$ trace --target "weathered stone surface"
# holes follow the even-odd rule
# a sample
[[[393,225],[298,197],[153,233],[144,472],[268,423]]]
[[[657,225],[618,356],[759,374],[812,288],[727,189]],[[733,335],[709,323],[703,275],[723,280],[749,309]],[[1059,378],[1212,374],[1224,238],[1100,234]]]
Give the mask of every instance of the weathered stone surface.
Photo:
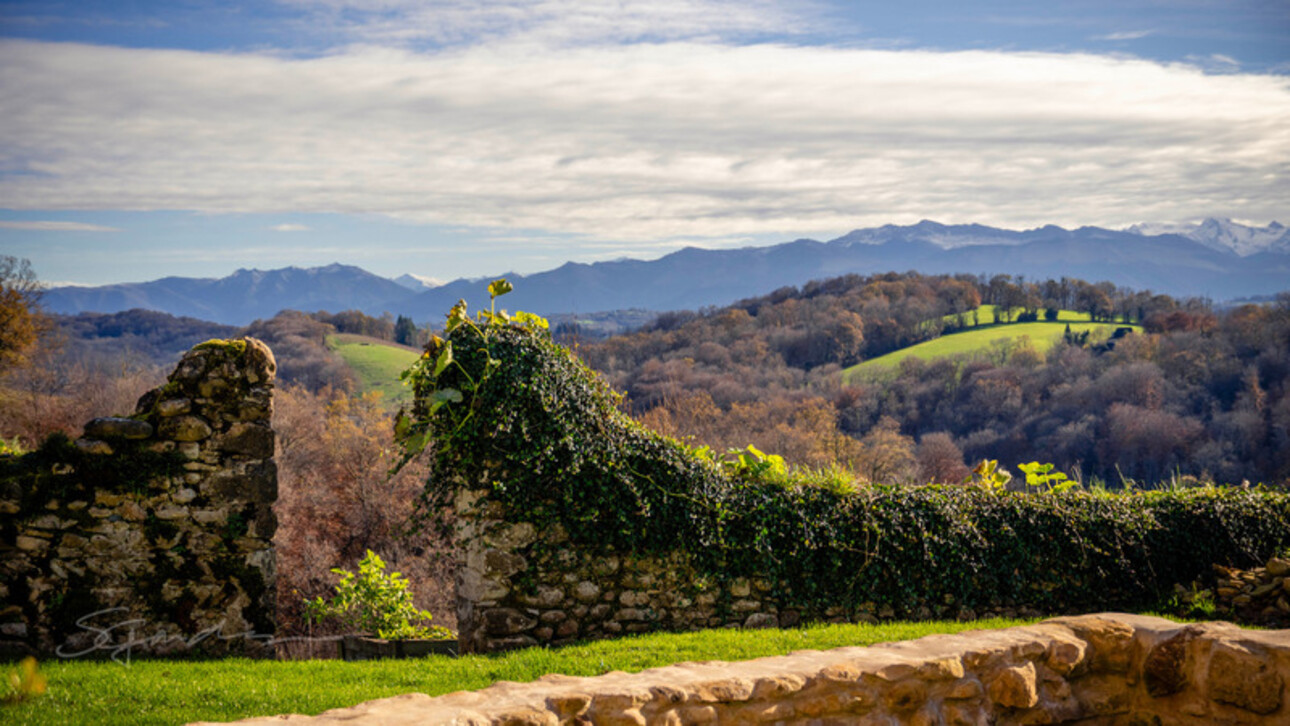
[[[102,440],[86,438],[79,438],[74,443],[77,449],[87,454],[107,456],[114,453],[113,447],[108,443]]]
[[[266,425],[244,422],[237,422],[232,425],[228,432],[220,436],[216,442],[216,446],[226,452],[258,458],[268,458],[274,456],[275,438],[273,430]]]
[[[633,674],[613,672],[593,678],[547,677],[532,683],[499,683],[476,692],[462,692],[433,698],[407,697],[379,700],[296,720],[346,724],[507,722],[522,713],[526,723],[631,723],[670,724],[759,722],[906,725],[954,725],[1087,723],[1114,726],[1169,724],[1189,726],[1223,723],[1277,726],[1287,722],[1284,703],[1273,708],[1265,673],[1290,671],[1290,632],[1244,632],[1219,624],[1198,625],[1186,648],[1192,653],[1224,653],[1216,667],[1234,669],[1256,684],[1253,691],[1207,708],[1204,701],[1184,698],[1190,687],[1173,697],[1150,697],[1141,672],[1131,662],[1129,672],[1073,670],[1064,679],[1046,667],[1057,643],[1082,642],[1075,631],[1105,635],[1110,621],[1128,628],[1134,648],[1143,654],[1176,637],[1185,627],[1164,620],[1138,616],[1103,615],[1048,621],[1032,627],[931,637],[892,646],[809,651],[739,663],[683,663]],[[1204,657],[1199,659],[1189,684],[1206,681]],[[938,680],[939,675],[957,670],[948,663],[960,663],[964,676],[956,681]],[[1255,672],[1247,656],[1261,657],[1267,669]],[[247,723],[277,723],[273,718],[259,718]]]
[[[6,636],[21,638],[28,650],[47,653],[60,645],[105,647],[131,637],[135,653],[163,654],[184,651],[186,642],[204,632],[272,632],[275,601],[272,506],[276,498],[276,468],[272,460],[272,433],[266,423],[237,425],[245,404],[271,411],[272,355],[256,340],[207,342],[185,355],[166,385],[140,397],[135,418],[99,418],[87,423],[79,447],[102,457],[132,457],[134,450],[154,452],[178,451],[188,460],[182,473],[151,473],[147,488],[97,480],[84,498],[42,500],[33,511],[5,510],[18,527],[8,556],[0,558],[0,598],[10,599],[14,582],[23,582],[23,603],[12,612],[5,608]],[[101,631],[110,642],[98,643],[99,634],[49,616],[58,610],[56,597],[91,612],[95,606],[124,608],[103,626],[128,620],[144,623],[139,628]],[[263,644],[253,639],[196,638],[208,652],[234,650],[263,656]],[[230,547],[237,560],[236,574],[209,565],[229,558]],[[59,476],[76,477],[72,466],[57,462],[53,468]],[[194,395],[201,389],[220,392],[218,399],[200,400]],[[245,528],[229,539],[233,512]],[[122,470],[140,466],[128,458]],[[182,575],[156,576],[168,570]]]
[[[600,597],[601,589],[599,586],[592,582],[584,580],[578,583],[573,590],[573,596],[579,601],[585,603],[590,603],[594,602]]]
[[[146,439],[152,436],[154,432],[153,426],[145,421],[126,418],[110,417],[94,418],[83,427],[86,438],[118,438],[136,440]]]
[[[1158,644],[1149,652],[1143,665],[1143,678],[1149,695],[1156,697],[1166,696],[1179,692],[1186,686],[1188,677],[1187,660],[1187,644],[1196,637],[1199,629],[1188,627]]]
[[[167,399],[158,401],[155,405],[155,410],[160,417],[171,417],[189,413],[192,409],[193,404],[191,400],[186,398],[176,398],[174,399]]]
[[[1022,665],[1005,667],[1000,669],[987,679],[987,693],[993,702],[1003,707],[1019,709],[1030,708],[1038,704],[1038,693],[1034,663],[1028,662]]]
[[[160,436],[181,442],[194,442],[206,440],[212,435],[213,431],[209,423],[201,418],[191,415],[184,415],[165,419],[160,422],[158,432]]]
[[[508,608],[493,608],[485,611],[483,615],[486,632],[492,635],[504,636],[517,634],[533,628],[537,623],[537,619],[517,610]]]
[[[1267,562],[1266,567],[1267,573],[1273,577],[1283,577],[1290,576],[1290,559],[1280,558],[1272,558]]]
[[[1209,661],[1208,676],[1209,695],[1213,700],[1233,705],[1258,714],[1271,714],[1281,707],[1285,676],[1275,668],[1269,653],[1265,649],[1232,640],[1223,640],[1215,645]]]

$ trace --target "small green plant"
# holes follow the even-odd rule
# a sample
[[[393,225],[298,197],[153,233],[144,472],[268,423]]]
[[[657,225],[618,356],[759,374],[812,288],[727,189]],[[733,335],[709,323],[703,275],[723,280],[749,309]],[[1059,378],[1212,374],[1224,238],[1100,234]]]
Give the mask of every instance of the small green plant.
[[[335,595],[329,603],[320,597],[305,601],[305,616],[310,623],[318,623],[333,617],[359,632],[372,633],[384,639],[408,639],[412,638],[447,639],[455,637],[452,631],[440,626],[424,625],[432,619],[432,613],[415,608],[407,579],[397,572],[385,574],[386,563],[375,553],[370,550],[359,564],[358,574],[337,568],[331,571],[340,576]]]
[[[789,472],[784,459],[780,455],[766,454],[750,444],[744,449],[729,449],[720,464],[731,476],[748,481],[784,485],[789,482]]]
[[[860,485],[852,472],[835,462],[826,467],[817,469],[804,468],[794,471],[796,481],[805,486],[816,487],[840,496],[850,496],[860,492]]]
[[[32,657],[27,657],[20,662],[16,670],[9,671],[6,678],[5,693],[2,700],[6,704],[13,704],[45,694],[47,690],[47,684],[45,676],[40,673],[36,659]]]
[[[1076,482],[1070,479],[1065,473],[1058,471],[1053,471],[1054,467],[1052,463],[1041,464],[1036,462],[1018,464],[1018,468],[1025,474],[1027,485],[1042,491],[1061,492],[1076,486]]]
[[[992,492],[1002,492],[1013,477],[1007,470],[999,467],[997,460],[983,459],[973,470],[971,474],[963,483],[979,487]]]
[[[18,456],[27,452],[22,446],[19,437],[14,437],[11,441],[0,437],[0,456],[5,456],[7,455]]]
[[[1168,613],[1183,617],[1199,617],[1208,619],[1215,617],[1217,605],[1213,590],[1206,588],[1198,582],[1194,582],[1189,586],[1175,585],[1174,591],[1165,602],[1163,608]]]

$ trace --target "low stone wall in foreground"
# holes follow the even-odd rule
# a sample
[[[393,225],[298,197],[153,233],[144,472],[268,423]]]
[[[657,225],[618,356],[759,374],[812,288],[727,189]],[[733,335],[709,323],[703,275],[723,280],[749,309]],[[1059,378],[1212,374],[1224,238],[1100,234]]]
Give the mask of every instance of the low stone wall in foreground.
[[[501,682],[479,691],[454,693],[434,698],[415,693],[309,716],[253,719],[244,723],[304,722],[362,724],[419,723],[450,724],[657,724],[750,723],[983,726],[987,724],[1073,724],[1129,726],[1290,723],[1285,684],[1290,677],[1290,631],[1246,631],[1226,623],[1183,625],[1157,618],[1116,613],[1052,619],[1034,626],[929,637],[907,642],[796,653],[738,663],[684,663],[634,674],[612,672],[592,679],[550,675],[528,684]]]

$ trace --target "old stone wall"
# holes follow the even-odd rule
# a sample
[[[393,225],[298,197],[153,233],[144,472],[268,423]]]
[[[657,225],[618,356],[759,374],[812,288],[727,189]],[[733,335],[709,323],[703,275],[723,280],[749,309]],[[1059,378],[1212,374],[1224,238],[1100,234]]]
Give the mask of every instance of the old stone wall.
[[[259,654],[274,631],[274,504],[277,494],[274,432],[270,426],[275,360],[270,350],[260,340],[246,339],[199,344],[184,356],[166,384],[142,397],[133,416],[92,420],[76,442],[52,440],[31,454],[0,461],[0,602],[0,647],[10,652],[54,652],[65,656],[199,650],[208,653],[237,652]]]
[[[912,619],[1041,616],[1040,612],[1020,604],[1000,603],[995,608],[979,612],[963,609],[949,599],[932,607],[918,606],[903,611],[866,602],[849,611],[835,605],[816,608],[776,598],[771,581],[758,577],[718,580],[698,574],[682,550],[663,557],[616,554],[594,554],[569,542],[558,526],[541,531],[529,523],[507,521],[493,504],[481,503],[482,491],[460,490],[455,503],[458,524],[457,611],[461,652],[493,652],[538,645],[562,645],[576,641],[660,630],[676,631],[726,627],[761,628],[794,626],[803,621],[872,622],[899,617]]]
[[[1244,622],[1279,628],[1290,627],[1290,559],[1273,557],[1264,566],[1246,570],[1215,565],[1216,587],[1206,590],[1190,590],[1179,586],[1178,590],[1184,602],[1197,606],[1197,599],[1208,599],[1220,617],[1236,617]]]
[[[571,724],[663,724],[748,723],[984,726],[988,724],[1081,724],[1085,726],[1137,726],[1290,723],[1285,684],[1290,677],[1290,631],[1246,631],[1226,623],[1183,625],[1157,618],[1115,613],[1054,619],[1030,627],[926,637],[916,641],[805,652],[738,663],[684,663],[633,674],[614,672],[586,679],[551,674],[529,684],[500,682],[482,690],[431,697],[414,693],[305,717],[251,719],[245,723],[306,722],[360,724],[411,723],[542,725]]]

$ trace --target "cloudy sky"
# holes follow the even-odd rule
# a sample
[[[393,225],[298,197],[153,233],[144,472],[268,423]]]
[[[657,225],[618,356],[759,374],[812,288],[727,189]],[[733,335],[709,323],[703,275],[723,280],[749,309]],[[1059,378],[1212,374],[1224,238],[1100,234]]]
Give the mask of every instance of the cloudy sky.
[[[1290,223],[1290,4],[1282,0],[1167,0],[784,2],[769,0],[208,0],[0,1],[0,253],[29,258],[44,281],[92,284],[181,276],[218,277],[237,269],[348,263],[391,277],[408,272],[445,279],[547,269],[571,259],[653,258],[686,245],[735,246],[837,236],[854,228],[927,219],[1018,228],[1192,221],[1207,216]]]

